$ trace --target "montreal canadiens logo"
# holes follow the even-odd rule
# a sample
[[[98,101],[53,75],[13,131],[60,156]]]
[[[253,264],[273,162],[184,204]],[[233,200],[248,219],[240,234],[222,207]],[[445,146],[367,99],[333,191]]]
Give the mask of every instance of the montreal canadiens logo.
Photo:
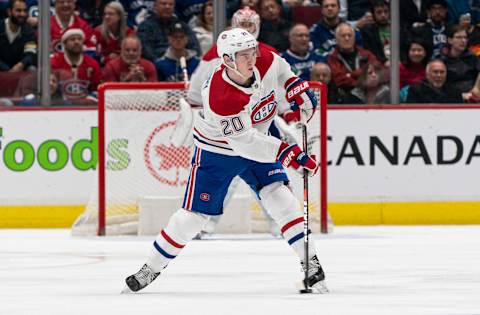
[[[80,80],[72,79],[61,82],[63,93],[64,96],[68,99],[82,99],[87,97],[88,95],[88,90],[89,82],[84,80]]]
[[[210,194],[206,193],[201,193],[200,195],[200,199],[203,201],[209,201],[210,199]]]
[[[175,121],[170,121],[160,125],[152,131],[146,142],[144,149],[144,156],[145,164],[149,172],[155,179],[164,184],[171,186],[183,186],[187,184],[189,173],[191,156],[192,156],[191,148],[187,146],[177,147],[170,143],[169,139],[174,130]]]
[[[260,103],[255,106],[252,112],[251,117],[253,124],[257,124],[268,120],[274,116],[276,112],[277,107],[277,103],[275,100],[275,94],[273,90],[269,95],[261,100]]]

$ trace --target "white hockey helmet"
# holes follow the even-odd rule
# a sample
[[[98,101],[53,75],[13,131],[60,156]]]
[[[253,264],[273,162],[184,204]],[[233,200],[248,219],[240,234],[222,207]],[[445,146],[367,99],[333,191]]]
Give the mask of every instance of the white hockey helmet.
[[[246,28],[248,27],[245,23],[251,23],[249,24],[254,25],[255,29],[251,34],[257,39],[259,35],[260,25],[260,16],[253,10],[247,6],[236,11],[232,17],[231,22],[232,28],[241,28],[246,29],[249,31],[251,30]]]
[[[239,28],[234,28],[229,30],[223,31],[219,36],[217,40],[217,54],[221,59],[224,64],[224,56],[227,55],[235,63],[235,55],[237,52],[245,50],[251,48],[257,48],[258,43],[254,36],[247,31],[243,29]]]

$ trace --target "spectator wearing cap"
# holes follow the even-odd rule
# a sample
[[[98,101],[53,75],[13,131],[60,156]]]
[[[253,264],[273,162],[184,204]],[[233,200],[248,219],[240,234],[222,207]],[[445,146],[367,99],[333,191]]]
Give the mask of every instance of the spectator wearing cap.
[[[60,51],[62,42],[63,35],[67,30],[74,29],[81,29],[84,35],[84,45],[85,52],[92,56],[96,56],[96,45],[97,41],[94,34],[93,30],[87,22],[75,14],[75,0],[55,0],[55,15],[50,17],[51,29],[51,43],[53,51]]]
[[[101,58],[101,64],[103,65],[107,63],[111,60],[119,56],[120,52],[120,45],[123,39],[129,34],[134,32],[131,28],[127,27],[125,12],[121,3],[115,1],[107,4],[104,9],[102,24],[96,27],[94,31],[97,42],[97,51]]]
[[[410,32],[410,37],[422,37],[432,50],[432,54],[431,59],[436,59],[440,57],[447,44],[447,33],[449,26],[447,23],[447,4],[445,0],[431,0],[427,7],[427,12],[430,19],[424,24],[417,27],[413,26]]]
[[[321,0],[321,10],[322,16],[320,21],[312,26],[310,30],[310,35],[311,41],[315,49],[318,49],[321,54],[325,56],[332,53],[336,45],[335,31],[338,25],[346,21],[340,18],[340,5],[339,0]],[[363,46],[361,35],[358,30],[354,30],[356,45]]]
[[[197,55],[201,55],[200,47],[194,33],[187,24],[179,20],[174,14],[175,0],[156,0],[153,14],[148,17],[144,22],[139,25],[137,32],[142,42],[142,47],[143,57],[153,62],[157,59],[163,57],[169,45],[168,38],[168,32],[175,24],[180,23],[185,30],[188,37],[187,48],[195,51]]]
[[[25,0],[11,0],[7,11],[8,17],[4,20],[0,21],[0,71],[19,72],[24,71],[35,64],[36,60],[37,46],[34,31],[26,22],[27,17],[26,4]]]
[[[156,61],[155,64],[159,81],[168,81],[173,82],[184,81],[189,79],[185,77],[184,70],[180,61],[181,58],[185,58],[188,77],[189,78],[200,62],[200,60],[196,55],[195,51],[187,49],[188,35],[184,24],[178,22],[173,25],[169,31],[168,36],[168,41],[169,45],[164,56]]]
[[[157,74],[155,66],[153,63],[145,59],[141,58],[141,53],[142,49],[140,40],[136,35],[132,34],[124,38],[121,44],[120,56],[112,60],[106,64],[103,74],[104,80],[106,82],[157,82]]]
[[[310,76],[310,71],[314,64],[320,62],[326,62],[326,59],[315,51],[310,45],[310,40],[308,27],[303,24],[296,24],[290,29],[289,36],[289,47],[286,52],[282,53],[281,56],[291,65],[293,73],[305,80],[309,80]]]
[[[445,63],[447,70],[447,85],[456,87],[463,93],[470,91],[473,87],[480,70],[480,59],[476,56],[472,54],[468,48],[468,36],[467,31],[457,24],[449,29],[447,37],[448,43],[448,47],[441,58]]]
[[[98,86],[101,82],[102,76],[100,68],[96,60],[84,53],[83,48],[85,37],[85,33],[80,29],[74,28],[68,30],[63,33],[61,40],[63,48],[63,52],[56,52],[51,58],[51,66],[53,71],[57,71],[59,75],[59,80],[63,93],[65,99],[78,99],[87,98],[91,92],[96,91]]]

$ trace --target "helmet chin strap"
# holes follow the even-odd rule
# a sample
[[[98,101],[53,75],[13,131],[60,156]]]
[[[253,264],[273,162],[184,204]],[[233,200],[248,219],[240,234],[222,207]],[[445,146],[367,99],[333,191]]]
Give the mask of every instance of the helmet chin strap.
[[[233,67],[227,64],[227,62],[223,62],[227,68],[231,70],[245,80],[246,80],[250,79],[248,78],[238,71],[238,69],[234,59],[230,58],[230,61],[231,59],[234,66]]]

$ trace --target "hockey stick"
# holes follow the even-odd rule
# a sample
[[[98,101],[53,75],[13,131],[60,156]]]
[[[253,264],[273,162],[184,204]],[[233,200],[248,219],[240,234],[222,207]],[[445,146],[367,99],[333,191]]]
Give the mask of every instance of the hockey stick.
[[[309,196],[308,192],[309,192],[308,172],[304,167],[303,174],[304,197],[303,204],[304,226],[304,250],[305,254],[304,261],[304,288],[299,291],[303,294],[308,293],[312,293],[312,289],[310,287],[308,283],[309,257]],[[307,126],[305,121],[302,122],[302,134],[303,148],[304,152],[308,154]]]

